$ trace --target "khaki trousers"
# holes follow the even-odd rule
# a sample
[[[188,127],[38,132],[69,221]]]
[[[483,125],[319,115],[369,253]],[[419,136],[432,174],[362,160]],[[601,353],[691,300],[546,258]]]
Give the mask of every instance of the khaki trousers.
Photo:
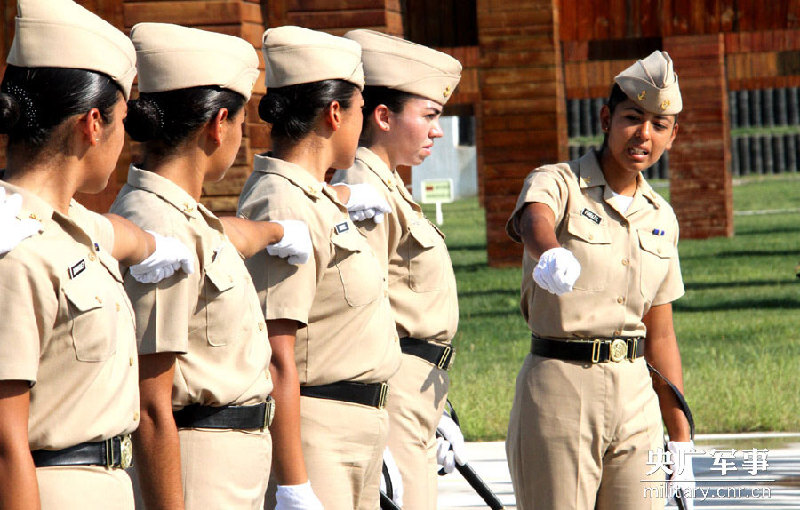
[[[449,383],[449,378],[447,372],[438,368],[416,356],[403,354],[400,369],[389,381],[390,390],[387,402],[387,410],[389,414],[389,431],[388,446],[402,476],[404,508],[419,510],[433,509],[437,508],[437,483],[436,444],[435,431],[445,405]]]
[[[268,430],[262,431],[217,430],[207,429],[179,429],[182,480],[186,510],[247,509],[258,510],[262,508],[271,468],[272,450],[272,441]]]
[[[110,469],[100,466],[59,466],[37,468],[36,473],[42,510],[134,510],[133,492],[130,478],[123,469]]]
[[[563,361],[528,354],[516,381],[516,392],[510,418],[506,447],[509,467],[519,510],[623,510],[662,509],[665,503],[663,499],[645,496],[645,489],[659,488],[658,482],[664,479],[664,471],[658,470],[651,476],[645,474],[654,467],[647,465],[648,451],[663,447],[663,431],[658,403],[643,357],[631,362],[594,364]]]
[[[301,439],[305,464],[312,487],[326,510],[377,510],[379,506],[379,489],[383,450],[386,445],[388,429],[388,416],[386,410],[346,402],[301,396]]]

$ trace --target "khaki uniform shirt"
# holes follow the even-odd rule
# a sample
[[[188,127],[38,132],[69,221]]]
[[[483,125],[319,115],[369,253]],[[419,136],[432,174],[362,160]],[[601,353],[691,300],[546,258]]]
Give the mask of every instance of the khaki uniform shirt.
[[[389,281],[389,295],[399,336],[430,340],[443,345],[448,345],[456,332],[458,321],[458,302],[455,276],[442,232],[423,215],[421,208],[413,199],[399,175],[391,170],[377,155],[367,148],[359,147],[353,168],[336,172],[332,181],[351,184],[364,183],[370,184],[386,198],[392,210],[379,225],[368,219],[361,223],[359,228],[364,232],[371,246],[388,271]]]
[[[61,449],[88,441],[101,441],[120,434],[132,432],[138,425],[139,414],[138,369],[134,331],[133,311],[123,288],[118,262],[110,254],[114,241],[113,227],[108,220],[73,201],[66,216],[56,211],[46,202],[28,191],[0,181],[0,187],[23,196],[23,205],[18,218],[34,218],[42,222],[43,232],[24,240],[0,259],[0,380],[25,380],[31,383],[28,425],[30,449]]]
[[[270,256],[262,252],[247,261],[268,320],[292,319],[304,325],[298,329],[295,346],[295,355],[300,385],[319,385],[342,381],[370,383],[386,381],[399,367],[401,353],[391,314],[385,272],[364,237],[350,220],[345,206],[339,202],[334,191],[316,180],[301,167],[269,156],[255,156],[255,170],[245,184],[239,203],[239,215],[246,218],[264,220],[298,219],[308,224],[313,246],[313,254],[307,263],[299,266],[289,264],[285,259]]]
[[[174,410],[194,403],[211,406],[251,404],[264,401],[273,388],[268,368],[271,353],[266,326],[252,281],[241,256],[225,234],[220,220],[175,183],[157,174],[131,167],[127,181],[112,206],[111,211],[129,219],[144,229],[176,238],[193,249],[195,273],[188,275],[181,271],[157,284],[140,284],[127,274],[124,285],[136,311],[137,335],[140,355],[167,352],[177,353],[172,396]]]
[[[537,261],[526,251],[524,255],[521,294],[522,312],[532,332],[545,338],[643,336],[646,330],[641,318],[654,306],[670,303],[684,294],[677,248],[679,234],[677,219],[670,205],[654,191],[640,174],[632,204],[624,214],[619,212],[593,150],[577,160],[538,168],[527,176],[513,213],[507,224],[507,232],[516,242],[521,242],[518,223],[521,212],[528,203],[543,203],[551,208],[555,216],[557,237],[560,244],[574,254],[581,266],[581,272],[572,291],[560,296],[549,293],[534,282],[532,273]]]

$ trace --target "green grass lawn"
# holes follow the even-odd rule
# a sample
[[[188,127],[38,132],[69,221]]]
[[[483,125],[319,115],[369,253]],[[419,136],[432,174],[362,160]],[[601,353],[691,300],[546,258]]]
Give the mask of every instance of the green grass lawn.
[[[781,431],[800,431],[800,283],[793,270],[800,260],[800,212],[735,217],[735,237],[701,241],[686,240],[679,243],[686,295],[675,303],[675,325],[682,354],[687,397],[694,413],[698,432]],[[504,439],[516,374],[529,348],[529,332],[519,312],[520,268],[495,269],[487,267],[484,214],[475,198],[444,205],[445,233],[456,273],[461,311],[459,330],[454,342],[458,352],[452,374],[451,398],[457,408],[466,437],[472,440]],[[739,180],[734,188],[735,211],[794,209],[800,208],[800,175]],[[656,189],[667,195],[667,187],[661,186]],[[433,218],[432,207],[425,212]]]

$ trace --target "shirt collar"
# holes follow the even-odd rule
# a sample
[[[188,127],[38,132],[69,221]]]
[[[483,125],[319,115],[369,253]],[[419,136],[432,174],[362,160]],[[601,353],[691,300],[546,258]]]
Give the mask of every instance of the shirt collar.
[[[156,173],[140,169],[133,165],[131,165],[128,173],[127,184],[135,188],[155,194],[168,203],[189,217],[199,217],[202,213],[200,206],[189,193],[172,181]]]
[[[579,184],[582,189],[586,188],[599,186],[607,184],[598,160],[596,151],[592,148],[578,160],[579,168]]]
[[[581,188],[586,188],[600,186],[607,186],[607,182],[602,171],[599,164],[598,155],[595,149],[590,149],[587,153],[578,160],[579,168],[579,182]],[[655,192],[640,172],[637,176],[637,185],[636,194],[640,194],[647,198],[656,208],[660,207],[657,197]],[[610,188],[608,195],[610,198]],[[629,214],[633,209],[629,209]]]
[[[368,148],[364,147],[359,147],[356,154],[356,159],[363,163],[380,179],[389,190],[393,190],[397,187],[404,186],[402,182],[381,158]]]
[[[286,179],[299,188],[310,197],[315,198],[319,198],[322,194],[326,186],[322,183],[318,181],[306,170],[302,166],[273,157],[268,153],[254,156],[254,171],[278,175]],[[336,196],[335,192],[329,192],[328,196]]]
[[[0,180],[0,185],[8,191],[6,192],[16,193],[22,196],[22,205],[17,215],[17,219],[25,219],[29,218],[41,221],[51,219],[56,212],[54,208],[47,202],[33,193],[25,189]]]

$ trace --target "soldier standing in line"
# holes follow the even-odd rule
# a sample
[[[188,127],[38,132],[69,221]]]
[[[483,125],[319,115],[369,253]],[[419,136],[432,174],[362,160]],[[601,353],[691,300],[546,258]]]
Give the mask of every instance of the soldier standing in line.
[[[459,83],[461,66],[457,60],[439,51],[371,30],[360,29],[349,32],[344,36],[361,44],[366,84],[364,91],[364,125],[354,167],[336,172],[332,182],[366,183],[380,189],[393,211],[382,224],[358,223],[388,273],[389,297],[403,355],[401,368],[389,381],[391,390],[387,403],[390,421],[389,448],[402,477],[402,501],[405,509],[435,509],[437,499],[437,457],[447,473],[453,470],[454,454],[448,451],[449,444],[464,463],[463,438],[457,425],[443,413],[449,385],[448,370],[454,357],[451,342],[458,326],[458,305],[455,277],[443,234],[424,215],[397,172],[397,165],[418,166],[431,152],[434,140],[443,136],[439,120],[443,107]],[[437,449],[437,423],[445,438]]]
[[[97,193],[106,187],[124,143],[125,104],[135,73],[135,51],[128,37],[72,0],[19,0],[14,38],[0,92],[0,132],[9,134],[8,165],[0,182],[1,195],[12,193],[2,208],[36,228],[22,233],[16,228],[0,230],[4,237],[16,233],[17,246],[2,243],[9,251],[0,257],[0,435],[0,507],[18,509],[75,510],[134,509],[131,482],[124,468],[130,465],[131,447],[129,435],[139,424],[138,373],[133,312],[123,287],[118,263],[126,264],[137,278],[155,282],[181,268],[192,273],[189,250],[175,240],[146,233],[128,221],[113,215],[105,217],[82,208],[73,198],[76,192]]]
[[[280,410],[271,429],[274,440],[273,478],[278,482],[275,497],[282,508],[293,509],[312,501],[316,492],[326,510],[373,510],[378,507],[381,462],[388,431],[388,415],[384,408],[389,378],[399,369],[400,351],[389,304],[387,283],[379,260],[349,217],[349,213],[388,212],[386,201],[378,200],[375,208],[365,206],[363,186],[336,191],[323,181],[328,168],[349,168],[353,163],[362,124],[362,90],[364,82],[360,47],[356,42],[299,27],[280,27],[267,30],[263,39],[267,92],[259,106],[259,115],[271,125],[272,153],[255,157],[255,168],[245,185],[239,202],[239,216],[262,220],[300,219],[308,224],[314,250],[308,263],[298,267],[262,252],[247,261],[266,316],[272,348],[273,395]]]
[[[137,54],[140,98],[130,101],[125,127],[134,140],[143,142],[143,161],[129,169],[128,180],[110,209],[144,228],[168,233],[192,248],[192,259],[198,271],[191,276],[177,275],[154,286],[126,278],[125,286],[135,310],[140,368],[141,423],[133,439],[137,473],[147,507],[196,509],[261,508],[269,479],[272,446],[268,428],[274,409],[269,369],[270,347],[259,300],[243,259],[265,249],[299,260],[307,259],[311,248],[307,227],[300,222],[255,222],[233,217],[218,218],[199,202],[204,183],[221,180],[234,161],[241,144],[246,104],[258,74],[258,58],[253,46],[240,38],[171,24],[141,23],[132,28],[131,35]]]

